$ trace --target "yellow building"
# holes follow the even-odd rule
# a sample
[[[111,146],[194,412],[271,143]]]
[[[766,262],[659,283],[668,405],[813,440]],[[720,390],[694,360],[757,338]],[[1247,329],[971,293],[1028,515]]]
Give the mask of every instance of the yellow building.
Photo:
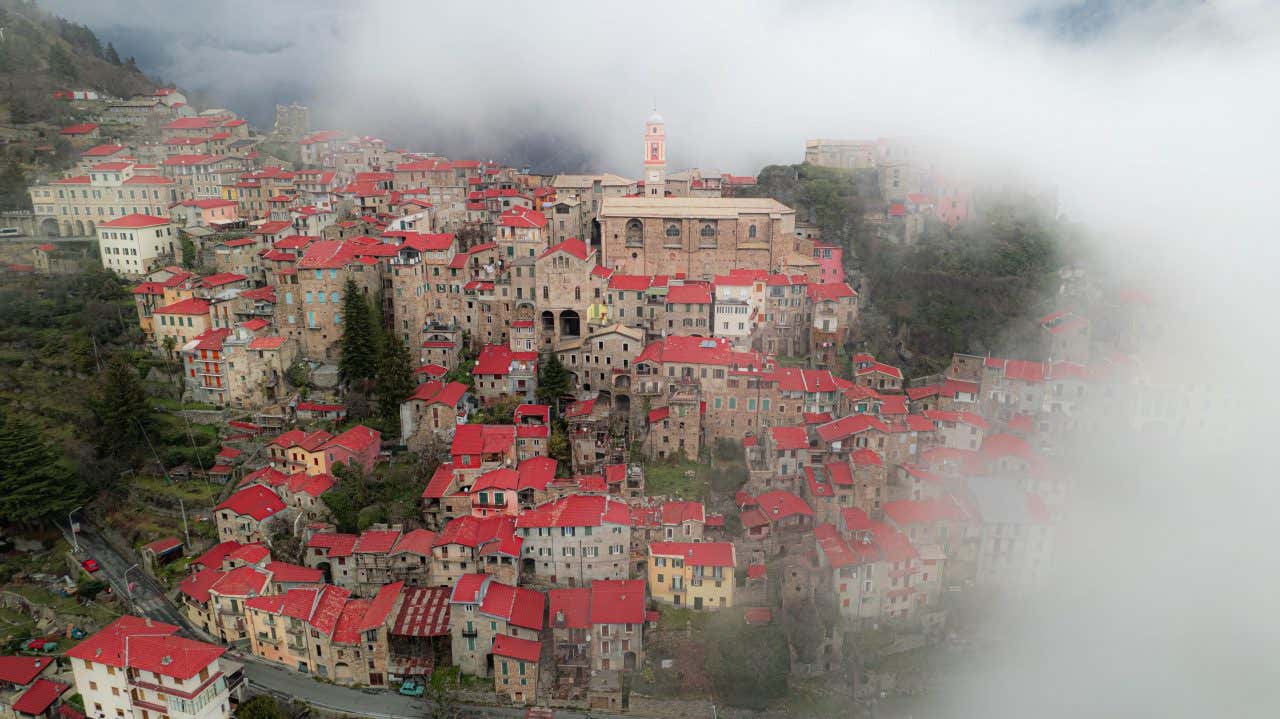
[[[654,542],[649,545],[648,580],[649,594],[653,599],[677,606],[687,606],[697,609],[718,609],[734,606],[734,570],[736,559],[734,544],[725,542],[692,543],[678,542]]]

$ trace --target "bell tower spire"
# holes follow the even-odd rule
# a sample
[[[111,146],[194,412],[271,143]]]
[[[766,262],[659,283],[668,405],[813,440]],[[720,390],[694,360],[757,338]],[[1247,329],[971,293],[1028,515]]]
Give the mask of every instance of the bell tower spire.
[[[665,197],[665,172],[666,168],[665,147],[665,124],[661,115],[657,112],[655,103],[654,111],[646,122],[644,142],[645,149],[644,163],[645,197]]]

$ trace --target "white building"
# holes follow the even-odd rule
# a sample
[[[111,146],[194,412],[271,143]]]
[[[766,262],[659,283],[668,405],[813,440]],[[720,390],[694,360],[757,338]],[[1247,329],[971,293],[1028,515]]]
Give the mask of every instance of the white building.
[[[131,214],[116,219],[98,224],[97,231],[100,253],[104,268],[124,276],[143,276],[158,266],[157,257],[175,254],[177,235],[169,218],[143,214]]]
[[[82,698],[87,719],[224,719],[231,716],[230,692],[221,659],[225,648],[176,636],[179,627],[133,616],[124,615],[68,651],[77,689]]]

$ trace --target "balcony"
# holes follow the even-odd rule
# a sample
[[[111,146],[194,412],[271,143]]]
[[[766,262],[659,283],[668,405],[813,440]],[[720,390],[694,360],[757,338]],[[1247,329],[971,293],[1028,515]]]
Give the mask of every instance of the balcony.
[[[464,628],[460,634],[465,638],[474,638],[478,637],[478,630],[475,628]]]
[[[656,396],[662,394],[661,388],[662,384],[658,382],[640,382],[634,389],[634,394],[642,396]]]

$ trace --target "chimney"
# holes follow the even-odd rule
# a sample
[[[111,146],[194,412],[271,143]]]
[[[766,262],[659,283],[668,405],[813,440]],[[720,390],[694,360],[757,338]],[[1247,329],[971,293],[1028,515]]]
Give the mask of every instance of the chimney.
[[[149,616],[144,619],[146,628],[151,628],[152,626],[152,620]]]

